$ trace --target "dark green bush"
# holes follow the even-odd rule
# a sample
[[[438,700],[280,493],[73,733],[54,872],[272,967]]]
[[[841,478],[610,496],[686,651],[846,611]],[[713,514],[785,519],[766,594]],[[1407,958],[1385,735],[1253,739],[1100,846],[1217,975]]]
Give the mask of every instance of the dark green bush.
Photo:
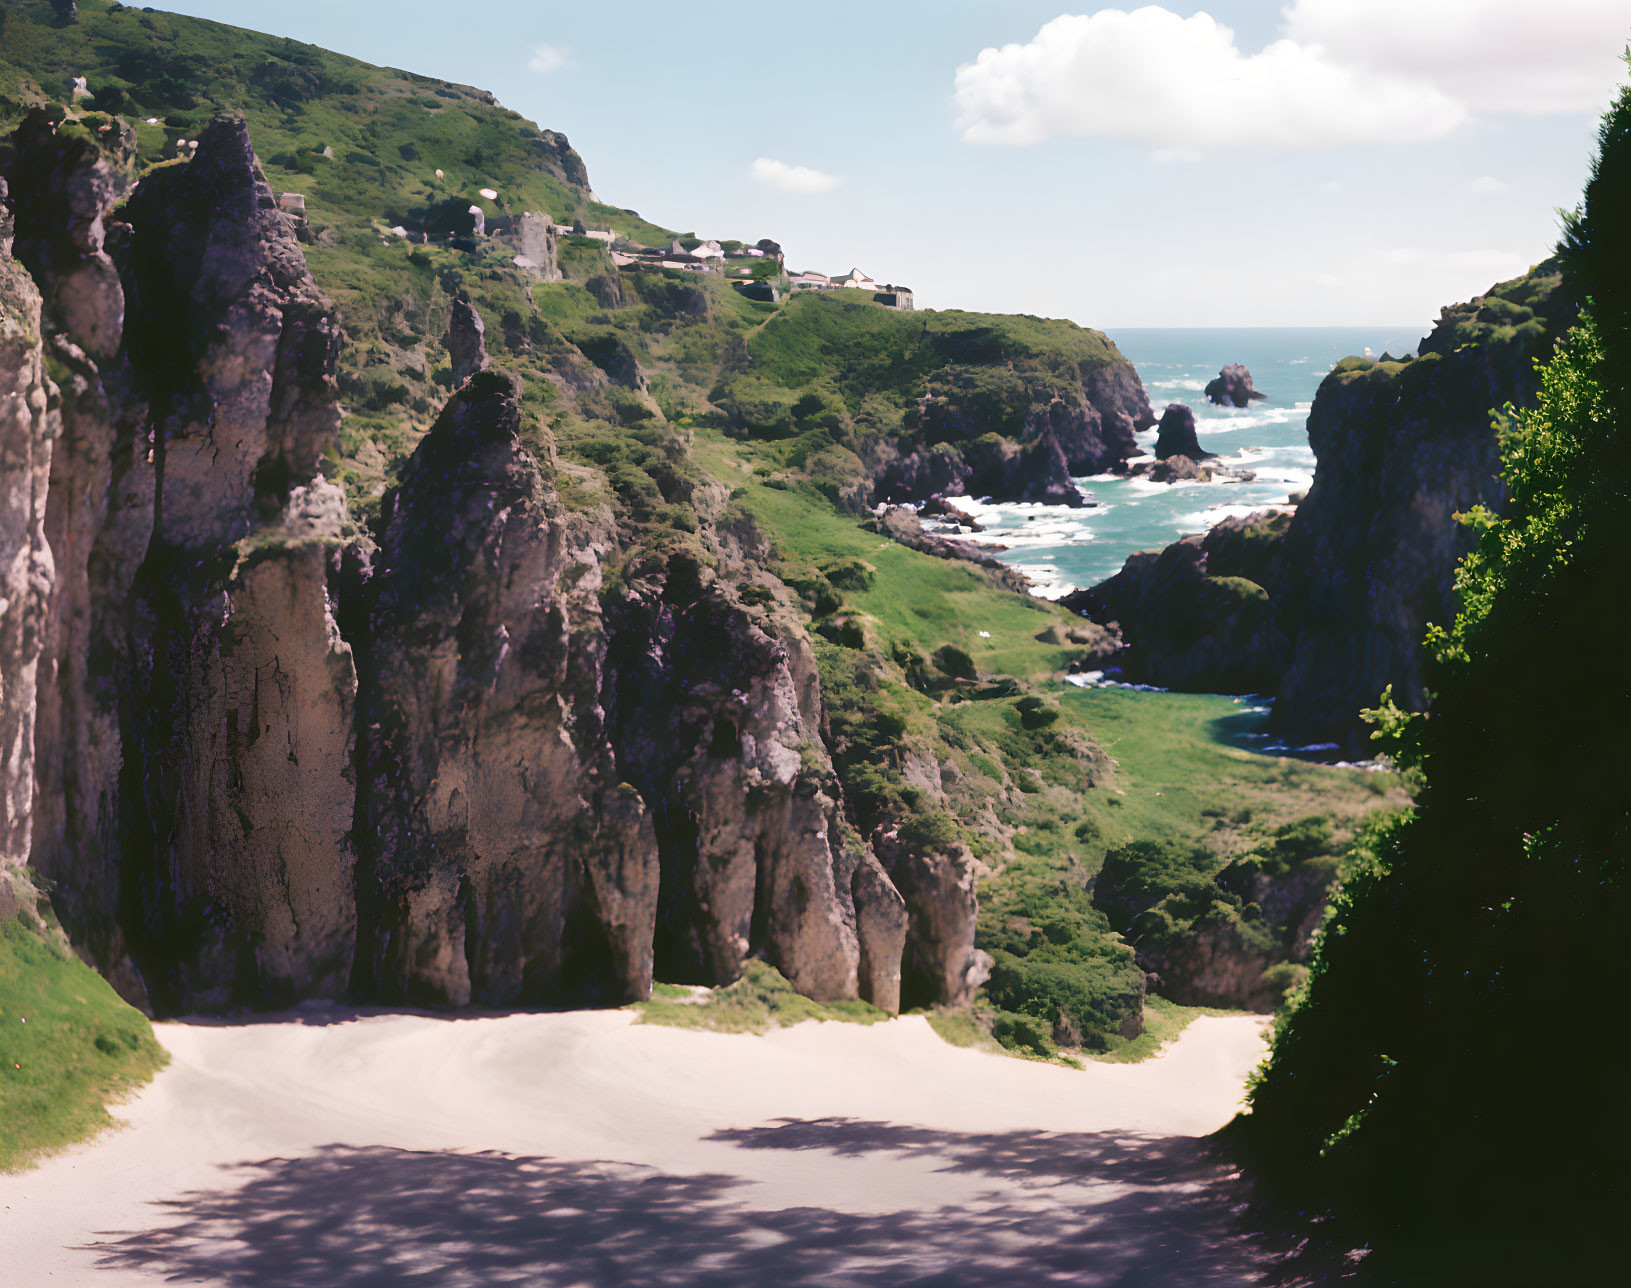
[[[1203,847],[1172,842],[1138,841],[1107,852],[1094,886],[1093,905],[1105,914],[1114,930],[1126,931],[1139,915],[1169,896],[1176,895],[1204,906],[1212,901],[1216,888],[1211,875],[1218,865],[1217,857]]]

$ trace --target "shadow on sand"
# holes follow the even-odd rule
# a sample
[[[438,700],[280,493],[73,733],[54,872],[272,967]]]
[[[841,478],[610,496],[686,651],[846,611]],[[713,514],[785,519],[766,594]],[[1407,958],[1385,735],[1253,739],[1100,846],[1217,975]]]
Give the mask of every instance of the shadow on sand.
[[[753,1205],[753,1182],[724,1174],[674,1175],[621,1163],[329,1146],[308,1157],[266,1159],[232,1169],[230,1188],[176,1197],[148,1232],[112,1234],[94,1246],[102,1269],[224,1285],[320,1285],[324,1288],[383,1288],[387,1285],[646,1285],[683,1288],[807,1285],[958,1287],[1055,1283],[1126,1286],[1244,1285],[1255,1281],[1262,1263],[1238,1231],[1229,1173],[1208,1159],[1199,1140],[1090,1133],[952,1133],[884,1123],[825,1118],[719,1132],[711,1139],[751,1150],[826,1151],[843,1156],[940,1162],[939,1170],[991,1177],[991,1189],[968,1203],[861,1214],[817,1206],[764,1210]]]

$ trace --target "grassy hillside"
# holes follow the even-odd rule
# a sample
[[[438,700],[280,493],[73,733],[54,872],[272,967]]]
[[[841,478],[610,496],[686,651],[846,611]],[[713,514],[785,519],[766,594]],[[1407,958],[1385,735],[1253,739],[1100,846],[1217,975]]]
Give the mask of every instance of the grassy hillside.
[[[637,575],[684,551],[705,565],[718,563],[698,529],[743,520],[774,543],[773,569],[801,600],[815,638],[835,759],[857,827],[922,849],[966,844],[982,866],[980,941],[999,961],[980,1013],[983,1025],[1008,1046],[1047,1056],[1057,1045],[1124,1050],[1145,989],[1131,950],[1093,903],[1090,883],[1115,847],[1151,838],[1199,849],[1209,869],[1273,844],[1276,830],[1312,814],[1325,818],[1329,845],[1340,848],[1366,810],[1399,799],[1390,778],[1252,756],[1227,741],[1240,710],[1227,699],[1074,690],[1062,678],[1085,649],[1060,641],[1074,620],[1054,606],[1004,590],[982,569],[923,556],[864,529],[856,517],[868,477],[862,459],[883,435],[911,433],[927,396],[953,388],[970,425],[1016,430],[1036,404],[1121,358],[1106,336],[1065,321],[952,312],[896,313],[838,291],[771,304],[744,300],[722,276],[615,266],[599,241],[564,236],[557,283],[514,265],[514,245],[493,237],[411,244],[389,230],[430,224],[445,204],[481,203],[492,218],[536,210],[650,243],[673,235],[592,199],[585,167],[563,138],[504,109],[483,92],[204,21],[84,0],[77,25],[58,28],[46,0],[16,0],[0,9],[0,128],[34,105],[67,98],[71,76],[84,75],[95,97],[85,128],[132,178],[174,159],[206,120],[223,110],[243,113],[274,189],[307,196],[310,269],[338,305],[348,337],[340,380],[347,416],[327,471],[345,487],[355,518],[365,523],[452,386],[443,337],[452,300],[465,296],[481,311],[492,361],[522,383],[528,441],[542,460],[559,459],[556,484],[569,507],[610,506],[623,536],[608,575]],[[110,112],[134,124],[133,142],[112,129]]]
[[[1063,681],[1077,647],[1049,642],[1050,627],[1074,621],[1058,606],[995,588],[974,566],[938,560],[888,541],[838,512],[815,484],[790,482],[781,465],[784,443],[740,443],[704,431],[696,452],[704,467],[736,485],[732,497],[773,539],[784,580],[803,591],[814,629],[836,763],[864,831],[881,821],[967,843],[983,866],[979,942],[1000,964],[980,1009],[980,1022],[1008,1047],[1048,1056],[1061,1044],[1102,1053],[1146,1054],[1154,1039],[1127,1040],[1120,1030],[1143,988],[1129,949],[1091,899],[1091,885],[1108,853],[1138,840],[1202,850],[1207,877],[1247,854],[1273,855],[1280,831],[1313,818],[1319,859],[1333,865],[1371,813],[1404,804],[1399,776],[1254,754],[1236,745],[1266,719],[1231,697],[1079,689]],[[942,667],[948,644],[972,661],[972,676],[956,677]],[[1169,1004],[1157,1002],[1150,1022],[1158,1034],[1182,1027]],[[925,774],[940,779],[941,794],[925,787]]]
[[[167,1060],[146,1018],[120,999],[106,982],[40,927],[34,917],[21,913],[0,919],[0,1171],[17,1170],[37,1155],[87,1137],[112,1123],[105,1106],[144,1084]]]
[[[824,412],[839,411],[848,425],[863,434],[898,433],[917,424],[917,409],[931,385],[956,384],[965,398],[974,392],[994,426],[1009,412],[1008,436],[1015,437],[1039,390],[1079,389],[1083,376],[1123,359],[1109,337],[1066,320],[947,311],[902,313],[873,306],[843,291],[798,294],[752,335],[749,345],[750,364],[729,373],[714,394],[734,425],[762,437],[783,437],[800,431]]]

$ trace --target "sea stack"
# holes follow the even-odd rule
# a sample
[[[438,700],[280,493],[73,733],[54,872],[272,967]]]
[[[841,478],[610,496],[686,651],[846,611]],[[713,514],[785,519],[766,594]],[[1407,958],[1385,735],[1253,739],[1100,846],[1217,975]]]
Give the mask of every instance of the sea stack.
[[[1179,456],[1195,461],[1211,458],[1215,455],[1202,449],[1198,442],[1194,412],[1185,404],[1173,403],[1166,408],[1159,423],[1155,454],[1160,461]]]
[[[1256,390],[1249,369],[1242,364],[1232,364],[1223,367],[1218,377],[1208,384],[1205,391],[1206,397],[1216,405],[1244,408],[1252,401],[1263,399],[1267,396]]]

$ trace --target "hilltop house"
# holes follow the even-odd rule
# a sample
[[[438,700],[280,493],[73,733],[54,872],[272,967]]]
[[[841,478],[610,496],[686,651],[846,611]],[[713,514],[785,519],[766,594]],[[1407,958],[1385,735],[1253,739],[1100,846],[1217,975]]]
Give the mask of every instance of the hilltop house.
[[[830,278],[823,274],[811,272],[804,272],[790,276],[789,281],[790,290],[794,292],[817,290],[828,290],[833,289],[834,284]]]
[[[902,311],[911,311],[915,308],[914,295],[910,288],[891,284],[887,284],[873,295],[874,301],[886,307]]]
[[[853,268],[849,273],[837,278],[833,279],[832,283],[835,287],[875,291],[879,288],[876,282],[857,268]]]
[[[715,240],[705,240],[688,251],[683,245],[680,239],[675,239],[670,248],[670,253],[677,255],[688,255],[701,260],[724,260],[726,256],[721,244]]]

